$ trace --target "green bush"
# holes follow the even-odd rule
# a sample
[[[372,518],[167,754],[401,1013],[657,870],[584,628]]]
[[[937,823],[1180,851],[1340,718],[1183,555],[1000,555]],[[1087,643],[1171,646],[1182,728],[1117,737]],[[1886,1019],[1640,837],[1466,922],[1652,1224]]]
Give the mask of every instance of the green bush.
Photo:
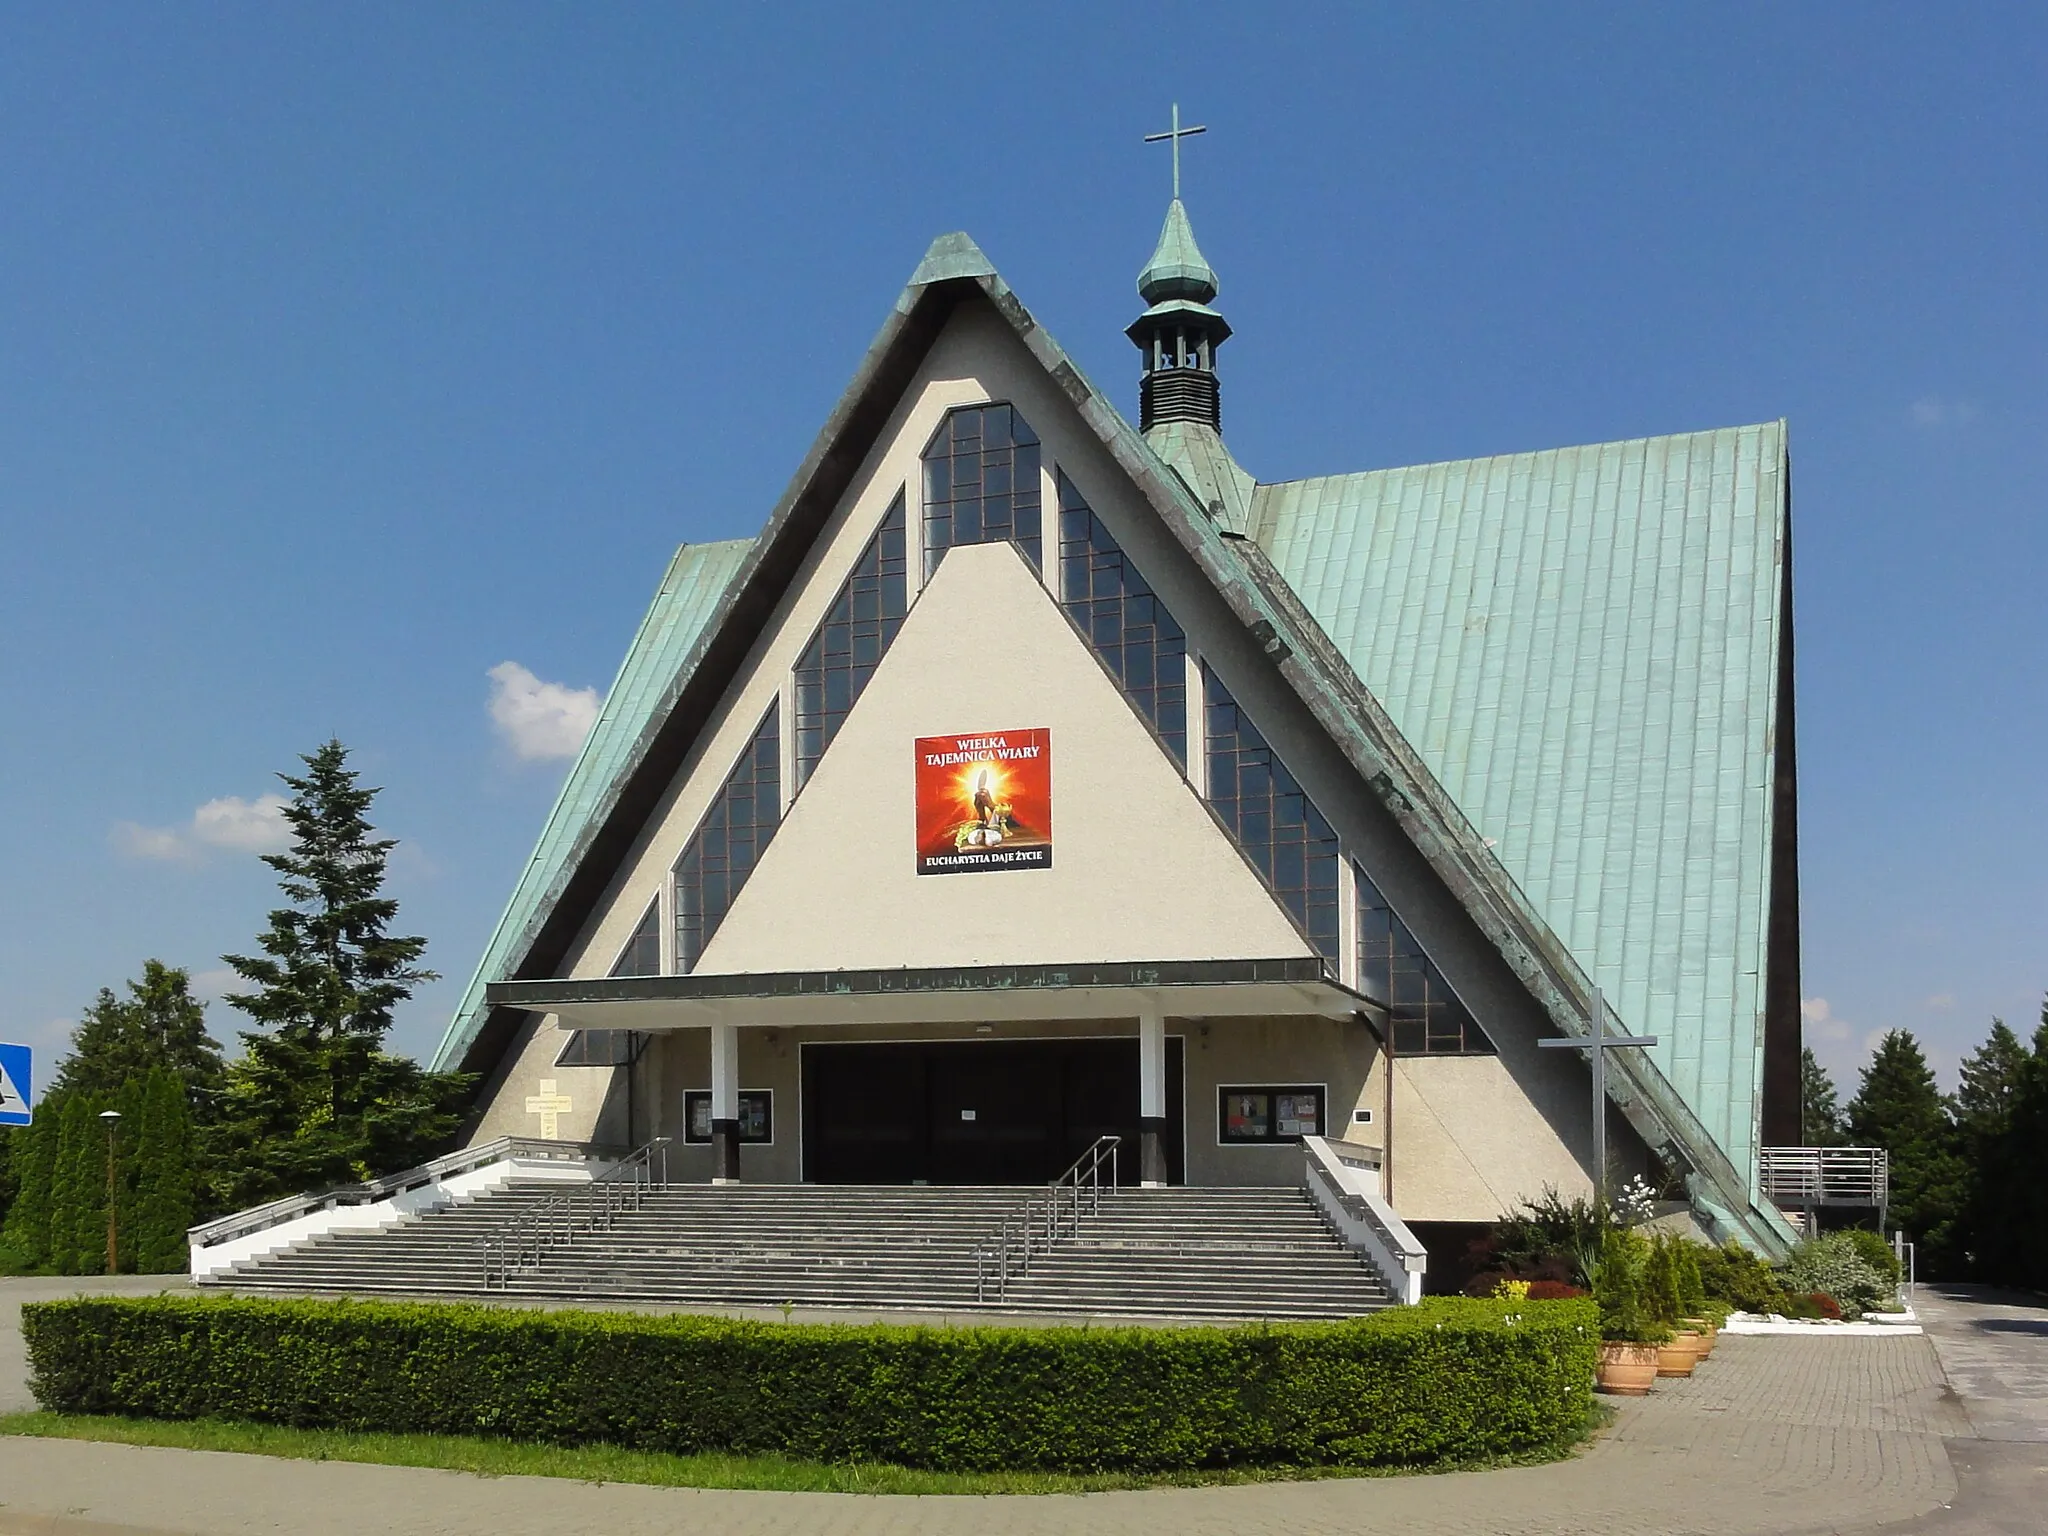
[[[1750,1313],[1765,1314],[1778,1309],[1785,1290],[1777,1274],[1761,1257],[1738,1243],[1731,1241],[1718,1248],[1702,1248],[1697,1255],[1703,1288],[1709,1298]]]
[[[178,1419],[207,1416],[359,1431],[485,1435],[564,1445],[602,1443],[679,1453],[715,1450],[956,1470],[1160,1470],[1237,1465],[1414,1464],[1563,1447],[1580,1435],[1590,1408],[1598,1329],[1589,1301],[1500,1303],[1445,1297],[1355,1322],[1184,1329],[960,1328],[771,1324],[705,1317],[534,1311],[471,1305],[169,1297],[72,1299],[23,1307],[34,1393],[46,1410]]]
[[[1876,1232],[1861,1228],[1848,1230],[1844,1233],[1858,1255],[1882,1278],[1895,1288],[1904,1280],[1902,1267],[1892,1245]]]
[[[1845,1314],[1853,1316],[1893,1301],[1897,1287],[1862,1258],[1852,1232],[1835,1232],[1800,1244],[1785,1264],[1785,1286],[1797,1292],[1825,1294],[1837,1300]]]

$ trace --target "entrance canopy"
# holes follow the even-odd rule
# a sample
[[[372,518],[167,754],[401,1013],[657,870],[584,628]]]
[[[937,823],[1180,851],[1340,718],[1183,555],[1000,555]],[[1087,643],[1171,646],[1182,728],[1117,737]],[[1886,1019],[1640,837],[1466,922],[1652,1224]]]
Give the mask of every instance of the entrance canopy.
[[[1128,1018],[1164,1013],[1178,1018],[1317,1017],[1344,1019],[1381,1009],[1335,979],[1328,964],[1316,956],[1268,959],[810,972],[675,975],[598,979],[539,979],[492,983],[487,990],[488,1005],[556,1014],[569,1027],[653,1032],[718,1025],[777,1026],[961,1023]]]

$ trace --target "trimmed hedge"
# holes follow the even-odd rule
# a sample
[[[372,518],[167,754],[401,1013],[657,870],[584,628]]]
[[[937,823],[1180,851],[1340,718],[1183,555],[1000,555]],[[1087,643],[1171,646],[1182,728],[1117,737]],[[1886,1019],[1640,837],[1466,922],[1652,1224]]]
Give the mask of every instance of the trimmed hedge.
[[[512,1309],[478,1305],[169,1297],[72,1299],[23,1307],[34,1394],[48,1411],[170,1418],[219,1417],[341,1430],[482,1435],[566,1445],[602,1442],[665,1452],[775,1453],[828,1462],[880,1461],[941,1470],[1167,1470],[1236,1465],[1411,1464],[1558,1449],[1578,1439],[1587,1421],[1599,1333],[1597,1307],[1584,1301],[1506,1303],[1445,1297],[1354,1322],[1183,1328],[930,1328],[762,1323],[706,1317]]]

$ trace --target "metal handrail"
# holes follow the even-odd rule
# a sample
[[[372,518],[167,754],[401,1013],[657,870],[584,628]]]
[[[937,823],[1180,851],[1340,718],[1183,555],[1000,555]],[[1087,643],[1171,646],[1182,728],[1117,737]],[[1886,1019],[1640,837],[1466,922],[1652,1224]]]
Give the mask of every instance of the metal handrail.
[[[620,1212],[641,1210],[648,1190],[667,1185],[666,1150],[672,1138],[657,1136],[584,1185],[555,1196],[518,1215],[482,1241],[483,1284],[486,1290],[506,1288],[515,1272],[538,1270],[550,1249],[568,1245],[582,1232],[610,1230]]]
[[[1111,1188],[1117,1183],[1119,1135],[1100,1136],[1066,1171],[1050,1182],[1045,1193],[1043,1253],[1050,1255],[1060,1235],[1060,1208],[1063,1189],[1067,1193],[1069,1208],[1068,1235],[1078,1241],[1083,1189],[1088,1189],[1088,1215],[1099,1214],[1102,1186],[1101,1171],[1105,1161],[1109,1166]],[[1019,1210],[1003,1215],[997,1233],[976,1245],[976,1301],[987,1302],[989,1264],[994,1262],[996,1300],[1007,1299],[1007,1284],[1013,1265],[1011,1234],[1014,1226],[1018,1234],[1018,1262],[1022,1274],[1029,1276],[1033,1249],[1033,1223],[1040,1206],[1038,1194],[1026,1195]]]
[[[602,1151],[598,1144],[504,1136],[450,1153],[417,1166],[365,1182],[339,1186],[323,1191],[292,1195],[192,1226],[187,1239],[195,1247],[205,1248],[278,1225],[318,1211],[344,1206],[368,1204],[506,1159],[582,1161]]]
[[[1764,1195],[1782,1207],[1844,1206],[1889,1208],[1889,1161],[1886,1149],[1866,1147],[1767,1147],[1759,1149],[1759,1183]]]

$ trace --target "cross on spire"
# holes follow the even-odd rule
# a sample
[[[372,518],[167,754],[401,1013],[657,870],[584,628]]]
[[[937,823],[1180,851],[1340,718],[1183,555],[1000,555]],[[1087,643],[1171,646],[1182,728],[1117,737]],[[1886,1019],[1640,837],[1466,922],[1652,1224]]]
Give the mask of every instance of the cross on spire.
[[[1173,198],[1178,200],[1180,196],[1180,139],[1207,132],[1206,124],[1182,128],[1177,101],[1172,107],[1172,126],[1169,132],[1145,135],[1145,143],[1169,141],[1172,147]]]

